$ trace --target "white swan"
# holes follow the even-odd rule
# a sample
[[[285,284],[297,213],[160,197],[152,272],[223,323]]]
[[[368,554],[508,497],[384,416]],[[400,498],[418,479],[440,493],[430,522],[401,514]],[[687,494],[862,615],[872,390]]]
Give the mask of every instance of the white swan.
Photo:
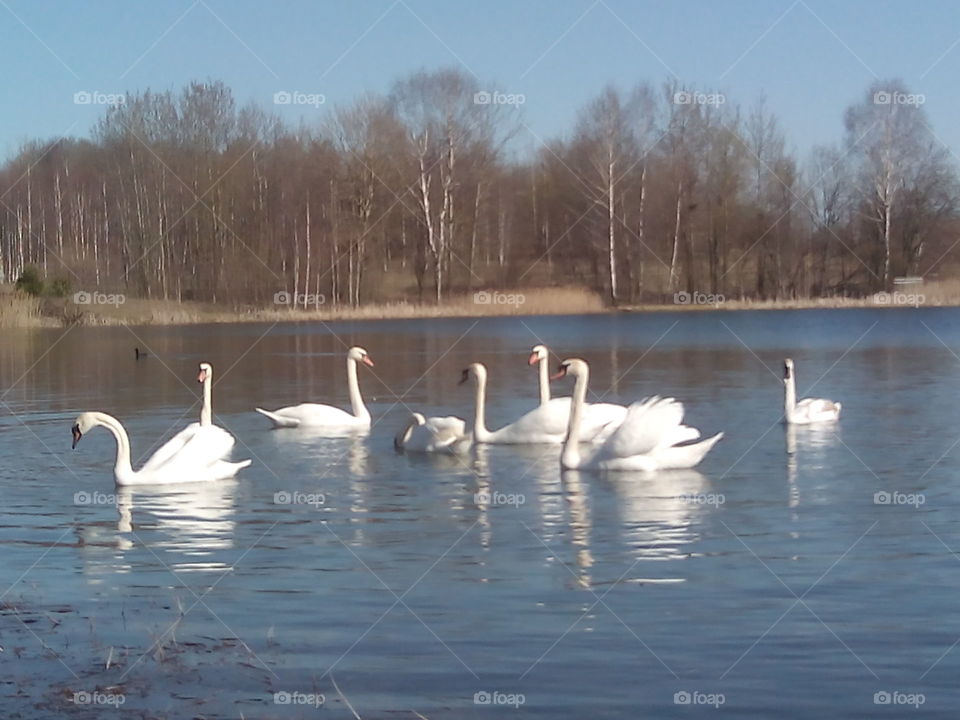
[[[272,412],[256,407],[256,411],[271,419],[277,428],[370,428],[371,416],[364,403],[359,388],[357,374],[357,363],[360,362],[371,367],[375,366],[365,349],[358,347],[351,347],[347,354],[347,367],[348,387],[352,413],[328,405],[308,403],[282,408]]]
[[[683,444],[699,438],[700,431],[682,424],[683,406],[674,399],[654,397],[632,404],[622,424],[602,442],[584,456],[580,455],[579,440],[584,404],[589,378],[588,364],[580,359],[563,360],[555,379],[571,374],[576,378],[568,430],[561,456],[561,467],[565,469],[650,471],[691,468],[697,465],[709,451],[722,437],[723,432],[695,444]]]
[[[784,414],[785,422],[789,424],[808,424],[835,421],[839,419],[841,404],[828,400],[807,398],[797,402],[796,395],[794,364],[792,359],[787,358],[784,362],[784,387],[785,391],[784,406]]]
[[[538,386],[541,407],[551,401],[551,392],[549,384],[549,372],[548,368],[549,356],[549,349],[544,345],[540,344],[534,346],[531,350],[531,354],[528,360],[528,365],[537,365],[538,369]]]
[[[97,412],[85,412],[78,416],[72,428],[73,448],[77,446],[83,435],[96,426],[106,427],[116,437],[117,451],[114,473],[116,485],[166,484],[220,480],[232,477],[241,469],[251,464],[250,460],[231,463],[211,454],[209,446],[204,440],[207,428],[188,427],[155,452],[153,456],[136,472],[131,468],[131,453],[128,435],[119,421],[108,414]]]
[[[475,396],[475,408],[473,428],[473,441],[479,444],[537,444],[541,443],[558,444],[562,443],[566,434],[566,421],[558,422],[558,412],[569,408],[569,398],[559,398],[528,412],[512,423],[496,431],[490,432],[485,425],[485,404],[487,377],[486,367],[481,363],[472,363],[463,372],[460,383],[463,384],[473,377],[476,383]],[[584,430],[585,439],[589,439],[603,430],[605,425],[592,425]],[[560,413],[564,420],[569,418],[569,411],[565,416]]]
[[[202,361],[199,365],[198,382],[202,384],[203,397],[198,428],[203,428],[203,442],[209,447],[211,454],[224,459],[231,451],[235,444],[235,438],[230,432],[218,426],[213,425],[212,418],[212,387],[213,369],[211,364]]]
[[[466,451],[471,446],[471,438],[467,434],[464,420],[455,416],[425,418],[421,413],[413,412],[406,426],[395,437],[395,447],[406,451],[444,453],[453,453]]]
[[[571,408],[570,404],[571,400],[567,397],[551,399],[548,365],[549,359],[549,349],[541,344],[533,347],[528,360],[529,365],[537,365],[540,402],[540,408],[550,408],[549,412],[544,411],[543,419],[545,432],[565,437]],[[602,442],[626,418],[627,410],[626,406],[610,403],[590,403],[585,405],[580,440],[595,443]]]
[[[162,446],[155,452],[151,459],[155,464],[162,464],[179,452],[188,442],[194,443],[192,452],[199,458],[203,452],[211,460],[224,459],[229,455],[235,444],[235,437],[225,429],[212,425],[212,414],[211,387],[213,372],[212,365],[203,361],[199,366],[198,382],[203,385],[203,398],[199,422],[192,423]]]

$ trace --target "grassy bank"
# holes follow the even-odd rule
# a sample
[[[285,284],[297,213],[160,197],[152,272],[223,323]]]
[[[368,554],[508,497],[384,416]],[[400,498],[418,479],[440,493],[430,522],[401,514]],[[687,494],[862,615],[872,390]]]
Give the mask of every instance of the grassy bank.
[[[129,325],[182,325],[206,323],[263,322],[291,322],[410,318],[425,318],[594,313],[606,312],[606,307],[598,295],[580,288],[541,288],[522,291],[485,291],[481,293],[451,297],[440,304],[405,301],[365,305],[357,308],[320,306],[316,309],[291,308],[285,305],[262,307],[225,308],[220,305],[126,298],[122,303],[77,305],[72,298],[52,298],[38,299],[11,292],[0,293],[0,327],[47,327],[74,324],[94,326]]]
[[[117,304],[77,304],[70,298],[33,298],[10,290],[0,291],[0,327],[55,327],[76,324],[92,326],[137,325],[184,325],[206,323],[263,322],[291,322],[389,319],[604,313],[612,310],[599,295],[581,287],[527,289],[522,291],[489,291],[452,297],[440,304],[405,301],[371,304],[356,308],[342,306],[305,309],[273,304],[268,307],[226,308],[222,305],[129,298]],[[948,306],[960,306],[960,280],[928,283],[861,298],[810,298],[775,300],[729,299],[704,293],[679,293],[662,303],[648,303],[617,307],[615,311],[630,312],[728,310],[760,310]]]

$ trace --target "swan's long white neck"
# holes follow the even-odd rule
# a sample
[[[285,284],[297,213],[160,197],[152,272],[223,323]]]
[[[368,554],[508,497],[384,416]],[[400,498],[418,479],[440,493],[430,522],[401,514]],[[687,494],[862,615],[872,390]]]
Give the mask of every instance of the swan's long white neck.
[[[200,414],[200,426],[208,426],[212,425],[212,393],[211,389],[212,381],[212,372],[207,369],[202,386],[203,392],[203,402]]]
[[[561,456],[561,466],[566,469],[575,469],[580,467],[581,461],[579,446],[582,414],[589,380],[589,369],[585,362],[577,365],[575,386],[573,392],[567,434],[564,443]]]
[[[357,370],[357,362],[353,357],[348,357],[347,362],[347,366],[348,386],[352,411],[354,416],[361,419],[370,419],[370,414],[365,405],[359,388]]]
[[[487,377],[486,369],[481,364],[474,368],[475,382],[475,403],[474,426],[473,433],[475,442],[485,442],[490,438],[491,434],[485,424],[485,400]]]
[[[793,415],[796,407],[796,391],[794,373],[791,370],[789,377],[784,379],[785,392],[784,403],[784,409],[785,417],[788,421],[792,420]]]
[[[105,427],[114,435],[117,443],[117,452],[114,472],[116,484],[126,484],[134,474],[130,459],[131,455],[129,439],[125,430],[119,421],[108,414],[96,412],[92,414],[95,420],[95,424]]]
[[[551,394],[549,383],[549,373],[548,369],[549,357],[540,357],[538,361],[539,383],[540,404],[544,405],[550,402]]]

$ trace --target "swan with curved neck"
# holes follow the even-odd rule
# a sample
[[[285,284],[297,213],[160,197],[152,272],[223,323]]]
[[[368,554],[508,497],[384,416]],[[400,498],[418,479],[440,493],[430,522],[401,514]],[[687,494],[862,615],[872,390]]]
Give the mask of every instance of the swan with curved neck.
[[[575,383],[567,432],[561,455],[562,469],[652,471],[674,469],[685,469],[695,467],[722,437],[723,432],[701,442],[688,444],[700,436],[700,431],[682,424],[683,406],[671,398],[655,397],[635,403],[628,408],[626,416],[620,426],[586,454],[581,456],[579,443],[589,376],[589,367],[585,361],[578,359],[563,360],[553,379],[574,375]]]
[[[794,364],[791,358],[786,358],[784,362],[784,421],[789,424],[807,424],[837,421],[839,417],[842,405],[827,399],[807,398],[797,402],[796,393]]]
[[[473,424],[473,441],[482,444],[523,444],[546,443],[558,444],[564,437],[544,429],[545,409],[541,406],[527,413],[514,422],[492,433],[486,426],[485,417],[487,370],[483,363],[471,363],[462,373],[460,384],[465,384],[471,377],[475,382],[475,408]]]
[[[434,453],[454,453],[468,450],[473,441],[467,433],[464,420],[453,416],[427,418],[419,412],[413,412],[407,423],[395,437],[394,446],[399,450]]]
[[[256,411],[272,420],[276,428],[370,428],[371,416],[365,405],[359,388],[357,372],[357,364],[362,363],[370,367],[375,366],[365,349],[358,347],[351,347],[347,354],[347,368],[348,388],[352,412],[348,413],[342,409],[327,405],[312,403],[304,403],[271,411],[256,408]]]
[[[545,430],[550,434],[557,434],[565,437],[571,408],[571,399],[567,397],[551,399],[550,379],[548,366],[549,360],[549,350],[544,344],[533,346],[527,364],[538,366],[538,375],[540,402],[540,407],[544,409]],[[582,416],[581,441],[599,443],[614,430],[623,421],[628,409],[621,404],[601,403],[586,403]]]
[[[113,476],[117,485],[166,484],[211,481],[233,477],[241,469],[250,465],[250,459],[234,463],[223,461],[220,456],[211,454],[203,442],[197,442],[202,435],[193,434],[185,441],[180,437],[192,429],[188,428],[156,451],[152,457],[137,471],[132,469],[129,437],[121,423],[114,417],[102,412],[85,412],[78,416],[72,428],[73,442],[71,446],[75,449],[83,436],[96,426],[106,427],[115,437],[117,450]],[[170,452],[171,443],[176,448]]]
[[[526,413],[512,423],[495,431],[491,431],[487,428],[485,420],[486,390],[488,373],[483,363],[472,363],[462,373],[460,385],[473,378],[475,382],[475,408],[473,424],[473,441],[479,444],[561,444],[566,434],[565,418],[568,416],[569,398],[557,398]],[[599,433],[603,426],[592,426],[584,433],[586,440],[593,436],[586,433]]]

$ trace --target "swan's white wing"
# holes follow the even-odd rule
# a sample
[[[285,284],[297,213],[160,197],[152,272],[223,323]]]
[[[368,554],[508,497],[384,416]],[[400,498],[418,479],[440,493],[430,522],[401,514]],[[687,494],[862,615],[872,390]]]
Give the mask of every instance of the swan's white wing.
[[[569,408],[569,398],[557,398],[526,413],[512,423],[492,433],[496,441],[508,443],[512,442],[519,443],[561,442],[566,434],[567,422],[558,423],[559,414],[557,401],[566,401]]]
[[[683,405],[672,398],[653,397],[633,404],[628,408],[624,420],[601,447],[600,452],[603,457],[617,457],[624,458],[639,455],[647,455],[679,435],[678,429],[681,425],[683,414]]]
[[[823,399],[806,398],[797,403],[796,407],[796,411],[806,414],[811,417],[815,417],[821,415],[829,415],[839,413],[839,404],[829,400]]]
[[[427,418],[424,425],[431,433],[437,442],[442,443],[452,442],[464,436],[466,432],[466,425],[463,419],[453,416],[446,416],[444,417],[433,417]]]
[[[192,423],[174,436],[158,449],[142,466],[141,471],[148,471],[162,466],[178,453],[192,438],[197,431],[201,427],[199,423]]]
[[[595,444],[602,444],[612,435],[624,420],[627,415],[627,408],[623,406],[609,403],[598,403],[585,406],[581,429],[581,440],[591,442]]]
[[[261,410],[260,412],[273,420],[278,426],[289,427],[321,427],[355,425],[365,421],[369,425],[369,420],[363,421],[355,416],[339,408],[327,405],[312,403],[303,403],[299,405],[281,408],[269,413]]]
[[[198,426],[187,439],[171,452],[168,446],[172,444],[172,440],[164,446],[141,468],[140,472],[152,473],[157,472],[169,473],[180,472],[187,474],[203,471],[207,468],[221,461],[231,450],[235,441],[232,435],[222,428],[212,426]],[[165,452],[158,460],[157,456],[161,451]],[[184,431],[173,440],[176,440],[187,431]]]

